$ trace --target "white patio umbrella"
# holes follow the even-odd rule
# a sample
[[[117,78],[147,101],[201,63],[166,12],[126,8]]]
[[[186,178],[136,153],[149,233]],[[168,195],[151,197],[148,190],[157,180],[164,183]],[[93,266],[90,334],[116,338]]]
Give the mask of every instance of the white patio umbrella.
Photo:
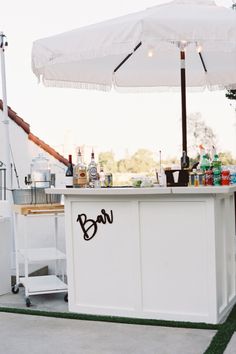
[[[187,152],[186,111],[186,87],[197,89],[231,89],[236,88],[236,13],[230,9],[218,6],[211,0],[175,0],[169,3],[149,8],[144,11],[132,14],[35,41],[32,50],[32,65],[33,71],[46,86],[53,86],[95,89],[108,91],[113,87],[118,90],[134,91],[142,91],[163,90],[181,88],[182,110],[182,134],[183,138],[182,147],[185,156]],[[185,168],[188,164],[188,157],[182,163]]]

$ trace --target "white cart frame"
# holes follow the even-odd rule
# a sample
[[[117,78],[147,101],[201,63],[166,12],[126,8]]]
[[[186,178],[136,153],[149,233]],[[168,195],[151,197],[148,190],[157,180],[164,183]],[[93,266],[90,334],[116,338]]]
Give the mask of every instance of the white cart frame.
[[[16,273],[16,283],[12,288],[13,293],[19,293],[19,287],[22,283],[25,289],[25,294],[26,306],[30,308],[31,302],[29,296],[33,295],[57,293],[66,292],[64,299],[66,302],[68,298],[67,291],[67,285],[65,282],[65,269],[66,255],[57,248],[58,232],[58,218],[64,215],[64,207],[60,204],[44,204],[40,205],[14,205],[15,243]],[[40,217],[38,216],[54,217],[54,235],[55,247],[45,248],[29,248],[29,238],[27,224],[27,218],[36,217]],[[55,275],[35,276],[29,276],[29,264],[42,262],[45,261],[55,261]],[[19,247],[19,231],[18,218],[23,217],[24,248]],[[23,259],[24,265],[24,276],[22,277],[19,270],[20,259]],[[62,280],[57,276],[59,268],[59,261],[60,261]]]

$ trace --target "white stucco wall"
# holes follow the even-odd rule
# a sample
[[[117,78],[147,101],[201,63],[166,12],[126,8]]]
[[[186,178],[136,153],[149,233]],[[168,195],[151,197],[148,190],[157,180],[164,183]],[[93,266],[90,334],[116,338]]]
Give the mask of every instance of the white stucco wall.
[[[64,177],[66,166],[60,162],[37,145],[32,141],[28,139],[28,134],[19,126],[9,118],[9,127],[10,141],[12,153],[11,160],[15,165],[19,179],[20,188],[27,188],[24,182],[25,176],[30,173],[30,166],[32,159],[40,153],[42,153],[50,160],[51,172],[56,174],[56,187],[64,187]],[[44,217],[32,218],[28,224],[27,227],[30,240],[30,245],[34,247],[48,247],[54,245],[53,224],[52,218]],[[5,133],[2,121],[3,115],[0,109],[0,161],[4,161],[4,137]],[[60,249],[64,251],[64,217],[61,217],[59,223],[59,231],[58,244]],[[18,186],[14,169],[12,169],[12,189],[16,189]],[[14,239],[12,234],[12,274],[14,267]],[[23,247],[23,239],[22,226],[20,221],[20,243]],[[53,272],[53,268],[50,264],[50,271]],[[43,136],[38,138],[43,140]],[[50,145],[50,141],[45,143]]]
[[[23,129],[10,119],[9,120],[9,127],[10,141],[12,152],[13,158],[19,178],[20,188],[25,188],[24,179],[25,176],[30,173],[30,166],[32,158],[36,157],[39,153],[43,153],[49,160],[51,165],[51,172],[56,174],[56,186],[63,186],[64,180],[64,175],[66,166],[60,162],[37,145],[33,142],[28,139],[28,136]],[[2,121],[2,112],[0,109],[0,160],[4,162],[4,129]],[[17,188],[17,182],[15,174],[12,169],[12,176],[13,188]],[[50,141],[46,143],[50,145]]]

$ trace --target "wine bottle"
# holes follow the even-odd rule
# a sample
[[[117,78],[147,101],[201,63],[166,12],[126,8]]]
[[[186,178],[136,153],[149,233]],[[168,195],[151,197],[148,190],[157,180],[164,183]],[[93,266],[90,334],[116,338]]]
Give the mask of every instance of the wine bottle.
[[[85,188],[87,185],[87,172],[86,165],[83,161],[82,156],[80,149],[79,148],[78,153],[77,163],[74,167],[73,176],[73,186],[76,188]]]
[[[73,168],[72,159],[72,155],[69,155],[68,159],[69,163],[67,167],[67,169],[65,175],[65,184],[66,188],[73,188]]]

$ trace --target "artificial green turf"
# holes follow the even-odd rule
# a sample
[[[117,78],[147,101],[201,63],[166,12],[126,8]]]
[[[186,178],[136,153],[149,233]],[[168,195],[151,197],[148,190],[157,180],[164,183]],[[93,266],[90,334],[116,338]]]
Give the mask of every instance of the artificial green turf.
[[[156,320],[136,318],[132,318],[112,316],[107,316],[93,315],[73,313],[57,312],[40,311],[38,310],[0,307],[0,312],[16,313],[20,314],[50,317],[69,319],[79,320],[96,321],[109,322],[130,324],[139,325],[143,325],[160,326],[178,328],[187,328],[200,329],[217,330],[217,332],[213,338],[210,344],[204,354],[223,354],[233,334],[236,330],[236,304],[224,323],[215,325],[211,324],[203,323],[183,322],[173,321]]]
[[[204,354],[223,354],[232,336],[236,330],[236,305],[235,305],[225,322],[220,325],[218,330]]]
[[[131,324],[144,325],[156,326],[160,326],[180,328],[208,329],[218,329],[220,325],[218,325],[203,323],[185,322],[158,320],[137,318],[133,318],[113,316],[108,316],[94,315],[62,312],[53,312],[43,311],[28,309],[10,308],[6,307],[0,307],[0,312],[16,313],[21,314],[49,317],[50,317],[79,320],[97,321],[108,322]]]

